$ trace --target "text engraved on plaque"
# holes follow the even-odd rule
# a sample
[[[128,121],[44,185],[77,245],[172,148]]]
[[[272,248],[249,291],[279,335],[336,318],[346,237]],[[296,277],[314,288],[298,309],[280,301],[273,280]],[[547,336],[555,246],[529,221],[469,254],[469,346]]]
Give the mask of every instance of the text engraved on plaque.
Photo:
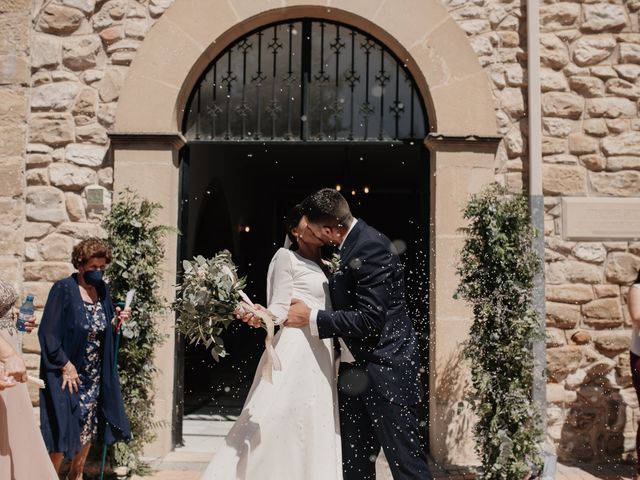
[[[640,238],[640,198],[588,198],[566,197],[562,199],[563,237],[568,240],[634,240]]]

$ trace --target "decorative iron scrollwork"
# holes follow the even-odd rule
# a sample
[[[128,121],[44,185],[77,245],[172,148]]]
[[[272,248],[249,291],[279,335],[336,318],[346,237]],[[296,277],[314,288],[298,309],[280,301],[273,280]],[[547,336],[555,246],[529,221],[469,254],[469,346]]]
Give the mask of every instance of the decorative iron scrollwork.
[[[427,118],[417,87],[405,64],[398,60],[392,52],[374,38],[356,29],[334,22],[305,19],[273,24],[242,37],[219,54],[202,75],[187,104],[183,130],[187,139],[202,141],[388,141],[423,139],[426,134]]]

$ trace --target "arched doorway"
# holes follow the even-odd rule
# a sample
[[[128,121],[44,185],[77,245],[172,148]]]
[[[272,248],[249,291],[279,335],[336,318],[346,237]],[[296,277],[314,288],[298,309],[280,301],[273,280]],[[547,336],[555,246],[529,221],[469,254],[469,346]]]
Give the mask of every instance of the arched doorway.
[[[410,0],[408,8],[398,9],[396,3],[385,0],[343,0],[338,8],[329,0],[283,0],[276,5],[272,0],[231,1],[223,0],[176,0],[154,25],[140,46],[126,76],[118,101],[115,125],[109,133],[114,167],[114,189],[116,194],[128,187],[136,189],[141,195],[164,206],[158,217],[158,222],[179,228],[180,168],[180,149],[187,142],[181,132],[185,105],[201,74],[215,57],[234,40],[264,25],[289,19],[320,18],[356,26],[379,39],[407,64],[427,105],[429,125],[425,142],[429,151],[430,234],[429,315],[430,328],[429,371],[430,396],[429,430],[431,455],[438,462],[464,464],[473,458],[472,426],[474,421],[466,405],[464,383],[468,373],[458,356],[459,346],[466,339],[471,317],[467,305],[452,297],[456,287],[455,255],[463,240],[459,229],[465,225],[459,209],[467,198],[494,179],[495,152],[500,139],[496,134],[496,114],[490,83],[466,35],[439,0]],[[158,324],[168,340],[156,350],[155,361],[157,368],[155,411],[159,424],[157,440],[146,448],[148,456],[162,456],[172,449],[174,420],[178,412],[174,380],[177,367],[172,312],[158,317]],[[167,237],[161,292],[170,301],[173,297],[178,261],[178,234]]]
[[[188,259],[196,255],[211,256],[223,248],[231,250],[242,274],[248,277],[247,293],[263,305],[268,262],[284,238],[283,220],[287,210],[317,188],[332,186],[343,190],[355,213],[393,239],[405,264],[409,308],[422,341],[423,387],[428,392],[428,276],[429,176],[428,153],[423,141],[428,123],[423,99],[406,65],[376,38],[344,23],[306,17],[269,24],[243,35],[225,47],[203,72],[187,102],[182,131],[187,141],[181,161],[182,187],[181,256]],[[203,346],[181,345],[177,351],[184,354],[184,371],[178,370],[176,394],[185,400],[176,420],[176,439],[179,443],[181,414],[229,419],[240,412],[260,358],[264,333],[237,323],[223,335],[229,355],[216,364]],[[419,409],[424,422],[423,439],[427,444],[428,402]]]

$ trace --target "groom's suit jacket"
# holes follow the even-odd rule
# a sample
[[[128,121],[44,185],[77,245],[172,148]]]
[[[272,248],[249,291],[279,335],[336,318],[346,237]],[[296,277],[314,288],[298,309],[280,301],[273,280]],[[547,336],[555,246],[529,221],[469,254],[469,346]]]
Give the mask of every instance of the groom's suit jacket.
[[[403,267],[388,238],[359,219],[346,238],[340,252],[340,268],[328,279],[333,311],[319,311],[317,318],[318,333],[321,338],[331,338],[342,337],[356,361],[355,366],[364,370],[372,387],[386,399],[400,405],[413,405],[419,400],[418,375],[419,370],[418,341],[406,308]]]

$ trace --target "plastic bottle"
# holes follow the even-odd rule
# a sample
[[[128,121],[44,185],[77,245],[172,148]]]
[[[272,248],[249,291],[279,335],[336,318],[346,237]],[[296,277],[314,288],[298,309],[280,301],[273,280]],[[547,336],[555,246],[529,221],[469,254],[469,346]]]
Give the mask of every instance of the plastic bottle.
[[[25,324],[28,318],[32,316],[34,312],[34,306],[33,301],[34,297],[32,294],[28,294],[25,301],[22,305],[19,310],[19,315],[16,324],[16,329],[21,332],[26,332],[26,328]]]

